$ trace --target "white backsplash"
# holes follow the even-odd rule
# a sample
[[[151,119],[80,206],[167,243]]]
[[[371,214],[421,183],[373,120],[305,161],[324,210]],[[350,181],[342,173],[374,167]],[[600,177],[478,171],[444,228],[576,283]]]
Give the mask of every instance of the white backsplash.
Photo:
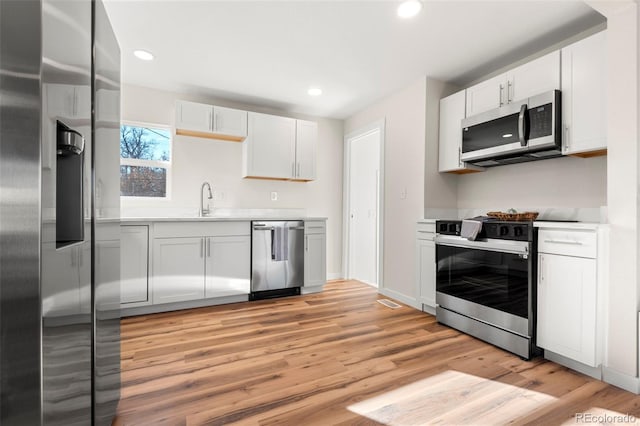
[[[552,220],[564,221],[569,220],[583,222],[608,223],[607,207],[603,206],[595,208],[578,208],[556,207],[544,207],[495,206],[487,208],[461,209],[425,209],[424,219],[463,219],[486,215],[487,212],[494,211],[499,211],[506,212],[513,207],[518,212],[539,212],[538,220]]]

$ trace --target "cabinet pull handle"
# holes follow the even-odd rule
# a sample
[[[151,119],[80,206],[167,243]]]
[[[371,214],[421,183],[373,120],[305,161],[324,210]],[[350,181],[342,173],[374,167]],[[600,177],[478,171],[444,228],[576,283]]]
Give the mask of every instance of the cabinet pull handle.
[[[305,236],[305,251],[308,251],[308,236]]]
[[[297,177],[300,177],[300,162],[298,162],[297,167]]]
[[[583,243],[578,241],[564,240],[544,240],[545,243],[565,244],[568,245],[583,245]]]
[[[292,177],[295,177],[295,162],[292,162]]]
[[[544,262],[544,257],[541,256],[540,259],[540,280],[543,281],[544,281],[544,266],[543,268]]]
[[[459,167],[462,167],[461,152],[461,148],[460,146],[458,150],[459,152]]]
[[[210,127],[211,131],[214,131],[213,115],[212,111],[209,112],[209,117]]]
[[[570,130],[569,125],[565,125],[565,149],[568,150],[569,150],[570,144]]]
[[[200,255],[201,259],[203,257],[204,245],[204,240],[205,239],[201,238],[200,251]]]
[[[510,81],[508,81],[507,86],[507,103],[509,103],[513,102],[513,98],[512,94],[513,88],[513,83]]]
[[[503,106],[504,105],[503,98],[504,85],[502,84],[499,85],[500,91],[500,95],[499,93],[500,99],[499,106]]]
[[[207,238],[207,257],[210,257],[211,255],[211,238]]]

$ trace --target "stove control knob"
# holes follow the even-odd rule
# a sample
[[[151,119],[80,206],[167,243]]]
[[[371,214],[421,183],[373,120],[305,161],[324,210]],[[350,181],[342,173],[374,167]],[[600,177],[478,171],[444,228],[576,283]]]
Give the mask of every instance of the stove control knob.
[[[499,235],[502,236],[507,236],[509,233],[509,227],[505,225],[499,227]]]
[[[515,227],[514,228],[514,234],[516,237],[520,237],[524,235],[524,230],[522,227],[518,226],[517,226]]]

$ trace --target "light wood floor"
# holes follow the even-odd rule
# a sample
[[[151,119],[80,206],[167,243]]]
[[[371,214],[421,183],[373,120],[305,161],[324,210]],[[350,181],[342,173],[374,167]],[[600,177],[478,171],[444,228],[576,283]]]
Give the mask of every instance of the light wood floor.
[[[213,307],[122,319],[122,395],[116,425],[211,425],[234,424],[263,425],[401,425],[446,424],[576,424],[576,413],[599,415],[630,414],[640,418],[640,397],[541,359],[529,362],[437,323],[434,317],[405,306],[393,310],[376,302],[380,297],[372,287],[353,281],[330,282],[322,294]]]

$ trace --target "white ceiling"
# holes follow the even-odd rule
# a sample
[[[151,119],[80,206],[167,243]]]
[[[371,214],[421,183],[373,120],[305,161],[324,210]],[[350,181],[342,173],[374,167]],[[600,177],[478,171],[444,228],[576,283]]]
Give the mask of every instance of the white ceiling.
[[[123,62],[123,82],[184,93],[199,93],[241,102],[319,116],[345,118],[383,97],[409,84],[424,75],[460,84],[468,82],[604,21],[603,17],[580,1],[537,1],[533,0],[487,1],[427,1],[420,15],[408,21],[396,17],[397,1],[372,0],[276,1],[229,1],[105,0],[105,5],[121,47]],[[147,49],[157,58],[151,62],[140,61],[131,54],[136,49]],[[310,86],[322,87],[323,95],[313,98],[306,93]]]

